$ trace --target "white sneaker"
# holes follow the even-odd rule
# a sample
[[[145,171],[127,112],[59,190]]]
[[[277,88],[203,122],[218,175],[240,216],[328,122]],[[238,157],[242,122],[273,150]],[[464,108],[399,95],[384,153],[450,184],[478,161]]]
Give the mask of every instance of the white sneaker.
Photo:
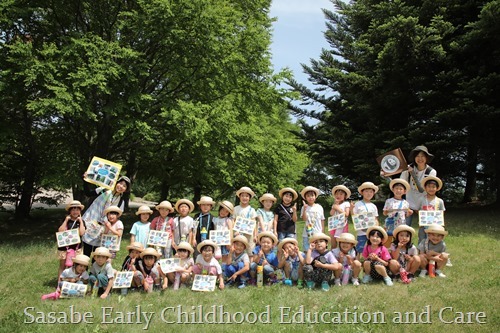
[[[393,286],[393,283],[390,277],[386,277],[385,276],[384,281],[387,286]]]
[[[362,281],[365,285],[366,284],[372,281],[373,280],[372,277],[368,274],[366,275],[364,275]]]
[[[352,282],[354,286],[358,286],[360,285],[359,280],[358,278],[352,278]]]
[[[439,270],[436,270],[436,276],[443,278],[446,278],[446,275],[441,272],[443,271]]]
[[[446,266],[451,267],[454,265],[452,264],[450,258],[449,257],[446,264]]]
[[[340,279],[335,279],[334,284],[336,286],[341,286],[341,282]]]
[[[423,269],[422,269],[419,275],[419,277],[423,278],[426,277],[427,273],[427,270]]]

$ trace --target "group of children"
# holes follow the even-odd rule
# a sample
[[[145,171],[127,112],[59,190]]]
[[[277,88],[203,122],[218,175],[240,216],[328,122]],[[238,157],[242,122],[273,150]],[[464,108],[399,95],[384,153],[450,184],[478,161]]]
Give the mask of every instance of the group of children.
[[[148,206],[141,206],[136,213],[140,219],[132,225],[130,244],[127,248],[129,252],[121,267],[120,271],[133,271],[132,287],[148,292],[167,289],[171,284],[174,290],[190,282],[194,274],[216,275],[220,290],[231,284],[243,288],[250,284],[256,284],[261,276],[267,284],[279,283],[313,288],[317,285],[326,291],[332,285],[339,286],[347,284],[359,285],[360,272],[364,272],[362,282],[368,283],[375,279],[383,280],[387,286],[393,285],[392,278],[400,278],[403,283],[411,283],[419,269],[421,278],[427,275],[445,277],[442,271],[448,257],[443,239],[448,232],[441,226],[420,227],[418,248],[412,243],[416,235],[407,218],[414,214],[403,197],[410,186],[404,179],[398,178],[389,182],[393,197],[386,200],[382,213],[387,216],[384,227],[375,225],[365,229],[357,229],[357,237],[348,232],[348,224],[330,231],[330,236],[324,233],[324,208],[315,202],[321,191],[311,186],[306,187],[300,192],[304,204],[299,214],[305,223],[302,235],[304,253],[300,251],[296,237],[297,205],[298,193],[290,187],[279,190],[280,203],[275,206],[277,199],[269,192],[258,198],[263,207],[256,210],[249,204],[255,194],[249,187],[242,187],[236,193],[241,203],[235,207],[228,201],[219,202],[218,217],[210,214],[216,204],[209,196],[203,196],[198,203],[200,212],[193,217],[189,215],[195,208],[189,199],[179,199],[174,206],[168,201],[163,201],[155,207],[159,215],[149,222],[152,211]],[[93,253],[93,264],[87,255],[82,254],[78,246],[73,246],[72,262],[65,259],[71,249],[59,249],[60,267],[59,282],[89,283],[92,288],[98,288],[98,294],[102,299],[109,295],[117,271],[112,268],[112,259],[117,255],[105,247],[97,247]],[[331,208],[330,215],[344,214],[346,221],[351,214],[371,213],[377,218],[379,209],[371,202],[379,188],[372,182],[364,182],[358,189],[362,199],[354,204],[347,202],[352,193],[345,185],[337,185],[331,191],[335,200]],[[441,179],[429,175],[421,181],[427,193],[421,205],[421,210],[444,210],[444,202],[435,195],[442,186]],[[84,207],[76,200],[66,207],[69,213],[58,231],[79,227],[80,236],[85,233],[85,225],[80,216]],[[107,218],[106,232],[122,235],[124,226],[119,219],[123,211],[118,206],[110,206],[104,212]],[[169,241],[166,247],[148,247],[147,241],[150,230],[166,231]],[[210,230],[232,230],[231,245],[218,246],[209,237]],[[255,220],[256,226],[251,234],[240,234],[233,229],[237,217]],[[171,257],[180,258],[180,264],[175,272],[163,272],[157,260]],[[58,298],[59,290],[42,298]]]

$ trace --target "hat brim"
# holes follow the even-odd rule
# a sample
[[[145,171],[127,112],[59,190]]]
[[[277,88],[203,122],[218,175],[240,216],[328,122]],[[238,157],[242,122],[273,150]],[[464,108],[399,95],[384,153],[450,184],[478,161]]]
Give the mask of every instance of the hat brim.
[[[383,243],[388,240],[388,235],[387,233],[382,227],[378,226],[372,226],[374,227],[369,227],[366,232],[367,238],[369,238],[369,235],[371,231],[376,230],[382,233],[383,237],[382,243]]]
[[[316,188],[311,186],[308,186],[303,189],[302,188],[301,195],[304,200],[305,198],[306,193],[310,192],[314,192],[316,195],[317,198],[319,195],[320,194],[319,189]]]
[[[410,190],[410,186],[408,182],[405,180],[400,178],[396,178],[392,180],[391,181],[389,185],[390,190],[392,191],[394,186],[398,184],[402,184],[406,191],[408,191]]]
[[[397,227],[393,230],[393,235],[396,240],[397,238],[397,236],[400,232],[405,231],[406,231],[412,234],[412,238],[414,238],[416,234],[415,230],[411,227],[406,225],[401,225]]]
[[[421,184],[425,189],[425,184],[429,181],[435,181],[438,185],[437,191],[441,190],[443,184],[440,178],[434,176],[430,176],[430,175],[425,177],[421,180]]]
[[[239,242],[245,245],[245,249],[248,250],[249,250],[249,245],[248,241],[245,236],[236,236],[231,240],[231,244],[236,243],[234,242]]]
[[[295,238],[287,237],[289,238],[285,238],[280,242],[279,242],[278,246],[278,250],[281,251],[284,245],[288,243],[291,243],[298,247],[298,242]]]
[[[262,232],[257,235],[257,239],[260,245],[261,238],[266,237],[271,238],[273,242],[273,246],[276,246],[278,243],[278,239],[273,233],[269,232]]]
[[[331,241],[331,237],[323,233],[315,233],[317,234],[312,234],[314,235],[310,238],[309,243],[313,243],[318,240],[324,240],[328,242],[326,243],[330,243]]]
[[[431,227],[429,228],[424,230],[426,234],[432,233],[436,234],[440,234],[441,235],[446,236],[448,235],[448,231],[444,230],[434,229]]]
[[[209,246],[213,247],[214,251],[218,248],[217,244],[214,242],[210,240],[205,240],[197,245],[197,249],[200,253],[202,252],[202,248],[208,245]]]
[[[334,196],[337,191],[340,190],[345,192],[346,194],[346,198],[344,199],[348,199],[351,195],[352,194],[351,192],[346,186],[342,185],[337,185],[332,188],[332,196]]]
[[[189,209],[189,213],[191,213],[194,209],[194,204],[189,200],[185,199],[181,199],[177,201],[175,205],[175,209],[178,213],[180,205],[184,204],[188,205]]]
[[[294,189],[287,187],[288,188],[284,188],[279,191],[279,196],[282,200],[284,194],[287,193],[292,193],[292,201],[296,201],[298,199],[298,195],[296,191]]]
[[[230,214],[233,214],[234,210],[234,207],[231,207],[224,203],[225,202],[220,202],[219,205],[229,211]]]
[[[430,164],[434,158],[434,155],[428,152],[427,148],[423,146],[417,146],[409,153],[408,158],[410,163],[414,163],[416,155],[418,155],[419,152],[423,152],[427,157],[426,164]]]

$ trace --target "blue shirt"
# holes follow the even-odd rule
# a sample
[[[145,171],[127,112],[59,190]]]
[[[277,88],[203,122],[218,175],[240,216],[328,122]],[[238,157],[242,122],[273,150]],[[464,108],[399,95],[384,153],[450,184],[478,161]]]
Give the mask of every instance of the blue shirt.
[[[274,267],[277,267],[278,265],[278,258],[274,246],[268,254],[265,254],[265,258],[268,263]],[[258,245],[254,248],[253,253],[254,255],[258,255],[261,249],[260,245]],[[262,262],[258,263],[261,264],[261,263]]]

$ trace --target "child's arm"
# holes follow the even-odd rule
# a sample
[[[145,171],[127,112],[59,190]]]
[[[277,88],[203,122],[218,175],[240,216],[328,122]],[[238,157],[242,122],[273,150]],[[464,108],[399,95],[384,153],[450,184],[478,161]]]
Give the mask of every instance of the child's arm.
[[[100,297],[100,298],[105,299],[109,294],[112,288],[114,281],[114,277],[110,277],[112,278],[108,278],[108,283],[106,288],[104,292]]]
[[[275,235],[278,235],[277,230],[278,215],[276,214],[274,214],[273,226],[273,230]]]
[[[135,241],[135,235],[133,234],[131,234],[130,239],[130,243],[136,242]]]
[[[115,225],[111,225],[111,224],[108,220],[105,224],[106,228],[106,234],[109,231],[115,235],[121,237],[123,233],[123,229],[120,229],[116,230],[115,227],[118,222],[115,223]]]
[[[313,259],[312,258],[311,253],[312,255],[312,250],[316,249],[315,248],[315,244],[314,243],[310,243],[310,247],[307,249],[306,256],[305,260],[306,264],[311,264]]]
[[[301,212],[301,219],[305,221],[307,224],[307,205],[305,201],[303,201],[303,206]]]
[[[224,289],[225,285],[224,286],[224,281],[222,273],[220,274],[218,274],[219,283],[219,287],[222,291]]]
[[[261,215],[257,215],[256,220],[257,224],[260,228],[260,230],[266,230],[264,223],[263,217]],[[257,233],[258,228],[256,228],[254,235],[254,239],[256,239]]]
[[[278,264],[277,268],[282,269],[285,265],[286,261],[289,256],[288,251],[282,249],[280,250],[279,250],[277,254],[278,258]]]
[[[67,229],[67,224],[70,218],[70,217],[71,216],[67,215],[63,222],[58,229],[58,232],[66,231]]]
[[[292,221],[295,222],[296,222],[298,218],[297,215],[297,204],[295,203],[292,207]]]
[[[80,215],[77,220],[79,221],[79,232],[80,236],[83,236],[85,233],[86,227],[85,229],[85,224]]]

